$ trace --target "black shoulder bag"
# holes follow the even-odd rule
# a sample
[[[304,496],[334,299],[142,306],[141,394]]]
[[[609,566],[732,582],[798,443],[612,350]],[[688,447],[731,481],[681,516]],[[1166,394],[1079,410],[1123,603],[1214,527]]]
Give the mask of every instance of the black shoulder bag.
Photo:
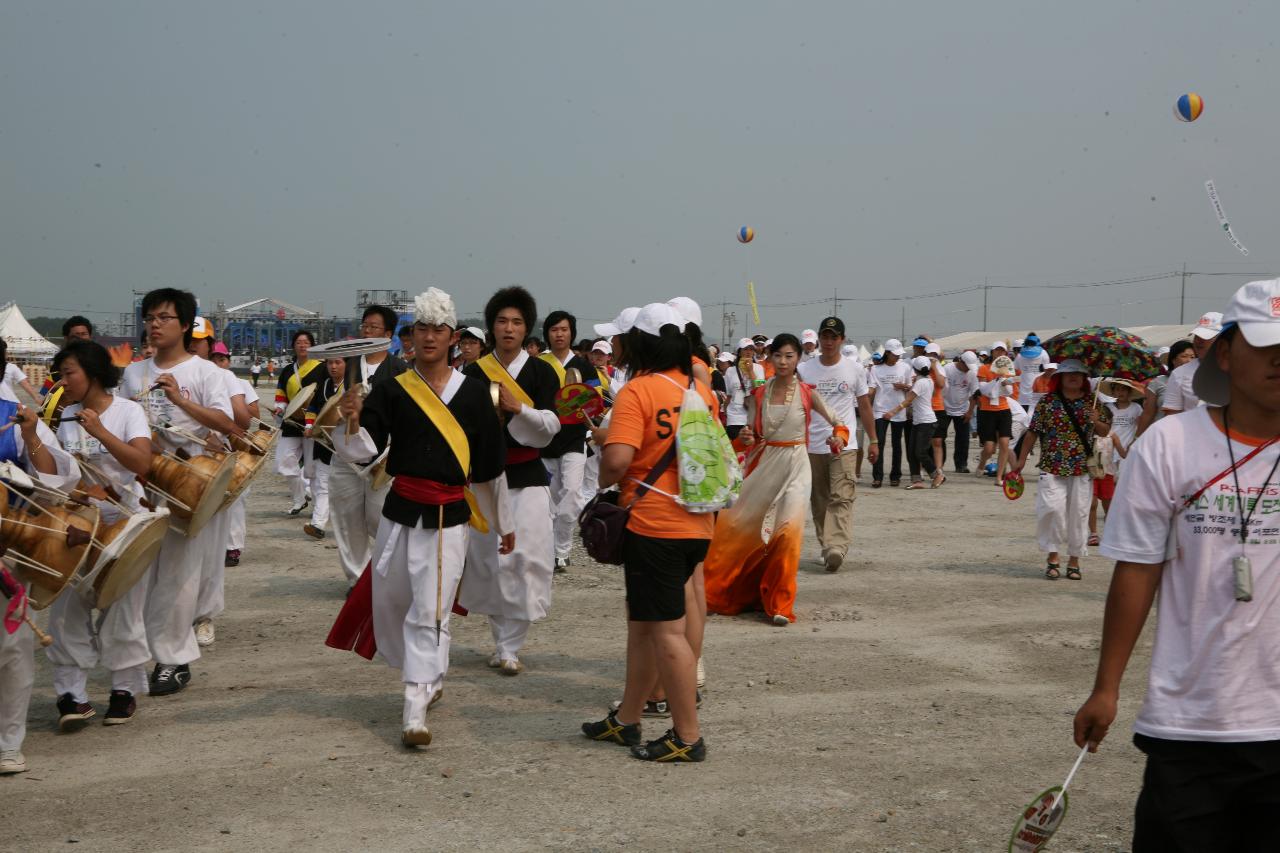
[[[589,556],[599,563],[610,565],[623,565],[623,540],[631,511],[635,504],[646,495],[640,494],[626,507],[618,506],[619,492],[609,491],[599,493],[589,501],[580,514],[579,523],[582,541]],[[670,448],[655,465],[643,482],[645,493],[649,492],[654,484],[670,466],[676,455],[676,443],[673,436]]]

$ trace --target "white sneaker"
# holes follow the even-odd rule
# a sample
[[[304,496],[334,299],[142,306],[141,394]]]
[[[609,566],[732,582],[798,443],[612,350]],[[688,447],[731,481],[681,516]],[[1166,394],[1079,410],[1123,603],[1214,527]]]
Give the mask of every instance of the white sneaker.
[[[5,775],[26,772],[28,768],[25,758],[20,750],[0,750],[0,775]]]
[[[198,646],[203,647],[207,647],[213,645],[215,641],[215,631],[213,623],[210,619],[203,619],[197,621],[195,625],[195,633]]]
[[[706,674],[702,658],[700,656],[697,661],[696,674],[696,686],[700,688],[705,686],[706,682]]]

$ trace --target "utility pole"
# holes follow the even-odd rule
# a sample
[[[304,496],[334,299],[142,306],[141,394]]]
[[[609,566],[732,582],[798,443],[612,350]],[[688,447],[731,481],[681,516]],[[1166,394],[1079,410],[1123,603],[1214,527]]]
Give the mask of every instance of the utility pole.
[[[835,288],[833,288],[832,316],[838,316],[838,303],[837,292]]]
[[[1187,274],[1186,262],[1184,262],[1182,267],[1181,280],[1180,315],[1180,325],[1185,325],[1185,307]]]
[[[901,335],[900,340],[906,340],[906,305],[904,301],[901,310]]]
[[[987,311],[988,313],[988,300],[989,278],[984,278],[983,295],[983,323],[982,330],[985,332],[988,328]]]

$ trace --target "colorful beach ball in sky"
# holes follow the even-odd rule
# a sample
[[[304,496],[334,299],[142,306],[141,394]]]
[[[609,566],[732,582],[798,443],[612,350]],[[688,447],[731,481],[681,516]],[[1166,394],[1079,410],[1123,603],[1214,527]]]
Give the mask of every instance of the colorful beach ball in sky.
[[[739,242],[745,244],[751,242],[754,237],[754,229],[750,226],[743,226],[737,233],[737,238]]]
[[[1180,96],[1175,103],[1173,112],[1177,119],[1184,122],[1192,122],[1199,118],[1203,111],[1204,103],[1201,97],[1195,93],[1188,93]]]

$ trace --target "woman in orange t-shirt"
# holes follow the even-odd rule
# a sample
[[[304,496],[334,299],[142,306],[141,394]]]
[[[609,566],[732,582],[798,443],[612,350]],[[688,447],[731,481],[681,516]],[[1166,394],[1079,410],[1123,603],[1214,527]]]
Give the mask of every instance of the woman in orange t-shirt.
[[[702,761],[706,747],[699,730],[696,690],[696,660],[700,652],[702,618],[695,590],[695,573],[706,555],[713,530],[714,516],[688,512],[671,497],[678,492],[678,474],[673,457],[651,488],[642,488],[644,479],[673,450],[683,396],[691,383],[712,412],[717,404],[711,388],[692,380],[691,348],[678,315],[666,304],[656,303],[643,307],[624,343],[629,379],[615,399],[607,432],[603,436],[599,486],[621,485],[620,506],[632,506],[623,545],[628,622],[626,683],[622,703],[602,720],[583,724],[582,731],[590,738],[630,746],[634,756],[645,760]],[[642,744],[640,722],[645,702],[659,682],[665,689],[673,726],[663,737]]]

